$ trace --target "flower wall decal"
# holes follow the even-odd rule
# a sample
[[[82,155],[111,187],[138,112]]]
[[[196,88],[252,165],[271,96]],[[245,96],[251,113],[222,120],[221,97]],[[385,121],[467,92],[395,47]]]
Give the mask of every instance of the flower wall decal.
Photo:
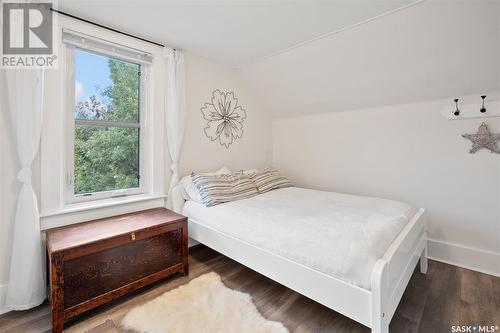
[[[204,130],[207,137],[214,141],[218,140],[220,144],[228,148],[233,142],[235,140],[242,137],[243,133],[243,123],[246,116],[246,112],[242,107],[238,105],[238,99],[234,97],[234,92],[222,92],[218,89],[212,93],[211,103],[206,103],[201,109],[204,119],[207,121],[207,125]]]

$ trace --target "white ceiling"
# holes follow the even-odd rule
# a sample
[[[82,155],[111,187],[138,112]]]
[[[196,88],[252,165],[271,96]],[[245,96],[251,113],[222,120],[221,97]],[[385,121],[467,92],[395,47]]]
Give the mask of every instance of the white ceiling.
[[[408,1],[246,1],[203,2],[177,1],[81,1],[59,0],[60,9],[132,33],[180,48],[228,66],[238,68],[241,75],[255,90],[259,98],[275,117],[350,110],[368,107],[409,103],[491,92],[500,90],[500,1],[452,1],[428,0],[420,2]]]
[[[312,39],[318,36],[347,27],[406,5],[414,1],[410,0],[368,1],[249,1],[128,1],[83,1],[59,0],[59,9],[119,29],[180,48],[232,67],[241,67],[295,45]]]

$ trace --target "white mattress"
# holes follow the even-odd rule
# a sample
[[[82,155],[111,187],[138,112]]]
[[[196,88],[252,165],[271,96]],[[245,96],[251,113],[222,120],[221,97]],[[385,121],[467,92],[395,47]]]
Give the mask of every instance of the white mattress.
[[[191,201],[186,202],[182,213],[195,221],[251,244],[345,281],[369,290],[372,270],[377,259],[381,258],[392,242],[417,211],[409,205],[400,202],[375,198],[357,196],[292,187],[276,190],[250,198],[210,207]]]

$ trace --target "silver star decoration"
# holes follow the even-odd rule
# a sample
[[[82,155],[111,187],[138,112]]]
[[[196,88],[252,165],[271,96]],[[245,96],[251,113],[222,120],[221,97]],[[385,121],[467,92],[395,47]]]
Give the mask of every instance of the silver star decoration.
[[[479,128],[477,134],[465,134],[461,136],[472,141],[473,145],[469,153],[475,153],[480,150],[484,148],[490,150],[491,153],[495,153],[500,154],[500,150],[495,143],[500,140],[500,134],[493,134],[490,132],[486,123],[482,123]]]

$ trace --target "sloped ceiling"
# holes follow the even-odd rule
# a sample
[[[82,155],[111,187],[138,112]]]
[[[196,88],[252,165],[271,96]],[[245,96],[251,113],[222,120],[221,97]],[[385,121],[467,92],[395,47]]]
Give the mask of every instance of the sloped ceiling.
[[[59,9],[107,25],[189,51],[230,67],[238,67],[252,63],[257,60],[294,45],[382,14],[408,4],[416,0],[316,1],[157,1],[78,0],[59,0]]]
[[[500,90],[500,1],[443,1],[439,0],[413,1],[213,1],[81,1],[59,0],[61,9],[114,27],[184,49],[230,67],[236,68],[275,117],[282,117],[315,113],[343,111],[369,107],[457,97]]]
[[[393,104],[400,104],[444,98],[452,98],[475,93],[479,94],[500,90],[500,1],[433,1],[429,0],[364,24],[326,37],[269,58],[241,70],[244,77],[254,88],[270,109],[274,117],[341,111]]]

